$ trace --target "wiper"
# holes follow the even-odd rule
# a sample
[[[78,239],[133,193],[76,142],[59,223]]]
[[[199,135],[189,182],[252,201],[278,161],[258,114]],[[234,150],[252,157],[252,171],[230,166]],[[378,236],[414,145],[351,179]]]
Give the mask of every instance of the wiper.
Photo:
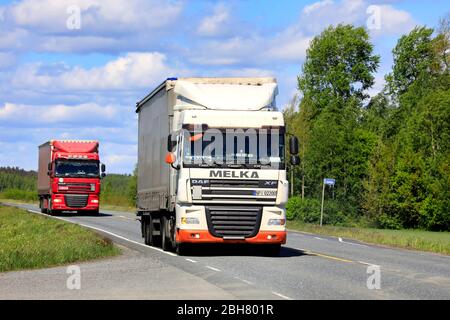
[[[242,163],[240,164],[227,164],[227,167],[232,168],[239,168],[243,167],[248,168],[248,165],[246,163]]]
[[[202,163],[198,165],[201,167],[209,167],[213,166],[217,167],[221,167],[221,165],[219,163],[218,164],[214,158],[211,162],[205,163],[207,162],[202,162]]]

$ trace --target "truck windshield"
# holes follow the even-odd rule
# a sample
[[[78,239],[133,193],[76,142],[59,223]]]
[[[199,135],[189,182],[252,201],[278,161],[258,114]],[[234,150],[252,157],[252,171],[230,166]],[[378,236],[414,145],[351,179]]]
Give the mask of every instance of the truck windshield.
[[[98,161],[86,160],[57,160],[55,168],[55,176],[60,177],[99,177],[99,165]]]
[[[276,127],[265,129],[209,129],[197,131],[184,130],[183,163],[184,167],[219,167],[228,168],[238,167],[268,169],[284,169],[285,140],[283,127]]]

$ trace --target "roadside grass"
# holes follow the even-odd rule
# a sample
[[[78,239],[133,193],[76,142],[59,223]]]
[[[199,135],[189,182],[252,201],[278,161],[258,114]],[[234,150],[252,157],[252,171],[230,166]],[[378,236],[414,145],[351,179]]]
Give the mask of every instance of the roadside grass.
[[[0,206],[0,272],[16,270],[43,268],[114,256],[120,254],[120,249],[114,245],[110,240],[102,237],[92,231],[77,225],[29,213],[24,210],[12,207]]]
[[[450,255],[450,232],[436,232],[417,230],[395,230],[351,227],[341,227],[325,225],[321,227],[314,224],[308,224],[298,221],[287,221],[287,228],[291,230],[301,231],[309,233],[333,236],[357,240],[368,243],[403,248],[437,253]]]

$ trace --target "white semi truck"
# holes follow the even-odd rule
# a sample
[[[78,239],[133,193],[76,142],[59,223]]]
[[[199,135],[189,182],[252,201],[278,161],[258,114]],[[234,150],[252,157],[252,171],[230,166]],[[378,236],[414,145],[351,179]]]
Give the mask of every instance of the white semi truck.
[[[188,245],[208,243],[247,243],[263,245],[272,254],[278,254],[281,244],[286,243],[285,210],[289,189],[286,175],[285,154],[285,139],[286,133],[283,114],[276,109],[277,82],[272,78],[169,78],[135,105],[138,118],[137,214],[140,218],[142,235],[147,245],[161,245],[164,250],[175,250],[182,255]],[[297,138],[289,137],[290,163],[294,165],[299,163]]]

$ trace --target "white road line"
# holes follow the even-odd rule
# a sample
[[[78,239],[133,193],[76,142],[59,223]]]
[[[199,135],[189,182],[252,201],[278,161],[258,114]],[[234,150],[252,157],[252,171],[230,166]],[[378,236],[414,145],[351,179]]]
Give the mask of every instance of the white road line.
[[[245,283],[249,285],[253,285],[253,283],[247,280],[239,278],[240,277],[233,277],[236,279]]]
[[[343,243],[353,245],[365,247],[367,247],[366,245],[355,243],[344,241],[343,240],[341,237],[338,237],[338,241],[341,243]]]
[[[325,240],[325,239],[318,237],[313,237],[316,239],[321,240]]]
[[[106,230],[88,225],[76,222],[66,219],[60,217],[50,216],[34,210],[27,210],[30,212],[36,213],[47,217],[65,221],[71,223],[76,224],[95,230],[100,231],[113,236],[121,239],[141,246],[146,248],[155,250],[165,254],[173,256],[177,256],[177,255],[171,252],[165,251],[159,248],[153,247],[154,246],[149,246],[144,244],[124,237]]]
[[[197,261],[187,258],[185,260],[193,263],[197,263]]]
[[[218,272],[222,271],[221,270],[214,267],[208,266],[205,267],[207,268],[214,271]]]
[[[272,291],[273,294],[278,296],[284,299],[289,300],[294,300],[291,298],[286,296],[274,291]]]
[[[369,263],[362,261],[357,261],[358,263],[370,266],[374,266],[381,267],[380,265],[372,264],[374,263]]]

